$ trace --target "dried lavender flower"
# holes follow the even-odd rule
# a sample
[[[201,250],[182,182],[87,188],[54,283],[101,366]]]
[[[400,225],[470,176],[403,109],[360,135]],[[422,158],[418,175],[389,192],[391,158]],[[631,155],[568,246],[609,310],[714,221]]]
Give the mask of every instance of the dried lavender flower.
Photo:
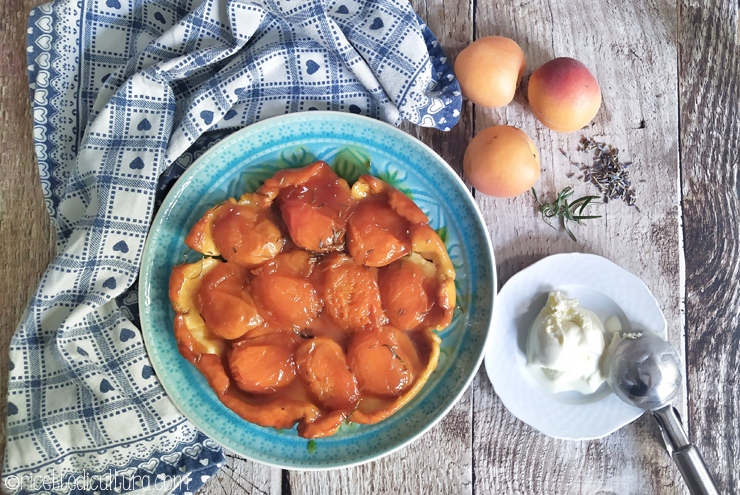
[[[619,150],[613,146],[584,136],[581,140],[578,150],[588,152],[593,152],[593,160],[591,164],[577,164],[583,174],[583,181],[593,183],[602,195],[605,204],[611,199],[620,199],[624,201],[630,206],[634,206],[636,201],[636,193],[629,174],[629,168],[633,162],[622,162],[619,157]]]

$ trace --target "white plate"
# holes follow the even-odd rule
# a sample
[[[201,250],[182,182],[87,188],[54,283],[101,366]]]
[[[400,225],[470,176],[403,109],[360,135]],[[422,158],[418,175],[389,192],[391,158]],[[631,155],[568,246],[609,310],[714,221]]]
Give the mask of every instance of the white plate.
[[[550,256],[517,273],[506,283],[497,296],[493,317],[494,321],[485,360],[485,369],[496,393],[510,412],[523,421],[546,435],[559,439],[583,440],[603,437],[639,417],[644,411],[623,402],[605,384],[593,394],[583,395],[577,392],[550,393],[527,371],[524,348],[527,332],[545,302],[549,291],[559,290],[571,297],[576,297],[582,306],[593,311],[604,321],[612,315],[618,315],[623,331],[651,330],[666,339],[666,321],[653,295],[640,279],[605,258],[591,254],[571,253]]]

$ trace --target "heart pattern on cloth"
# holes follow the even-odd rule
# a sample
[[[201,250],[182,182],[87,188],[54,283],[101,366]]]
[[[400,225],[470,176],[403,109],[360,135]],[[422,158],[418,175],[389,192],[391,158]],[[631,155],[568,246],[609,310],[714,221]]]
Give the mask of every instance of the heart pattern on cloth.
[[[49,73],[47,72],[41,72],[36,75],[36,82],[37,86],[42,87],[47,86],[48,84]]]
[[[437,99],[434,99],[429,107],[429,111],[432,113],[436,113],[444,109],[444,104],[441,100]]]
[[[114,390],[113,386],[110,383],[107,379],[103,379],[100,384],[99,388],[102,393],[106,393]]]
[[[154,371],[152,367],[148,365],[144,365],[141,374],[142,378],[147,379],[151,378],[154,374]]]
[[[145,118],[141,120],[137,126],[137,130],[142,131],[146,131],[151,130],[152,126],[150,122],[147,118]]]
[[[163,24],[167,23],[166,22],[166,20],[164,16],[161,12],[156,12],[154,15],[154,19]]]
[[[82,347],[78,346],[77,349],[76,348],[78,354],[84,357],[89,357],[89,353],[84,349]]]
[[[120,0],[106,0],[106,6],[110,8],[119,9],[121,9],[121,5],[119,1]]]
[[[126,478],[131,478],[136,472],[136,468],[134,467],[129,467],[125,469],[120,471],[116,471],[116,475],[125,477]]]
[[[312,60],[308,60],[306,63],[306,69],[308,74],[311,75],[317,72],[320,68],[319,64]]]
[[[154,472],[159,464],[159,460],[154,457],[150,458],[147,462],[139,464],[139,468],[144,470],[150,473],[154,473]]]
[[[217,451],[220,447],[218,443],[213,440],[209,438],[208,438],[203,441],[203,446],[211,450]]]
[[[194,458],[197,457],[200,452],[201,452],[202,448],[199,444],[195,444],[190,447],[183,449],[183,453],[184,453],[190,457]]]
[[[429,115],[425,115],[422,120],[422,125],[431,125],[434,123],[434,119]]]
[[[178,452],[172,452],[174,453],[162,456],[162,460],[167,463],[171,465],[176,465],[181,457],[182,454]]]
[[[237,112],[235,110],[231,109],[224,115],[223,119],[225,120],[229,120],[236,116],[237,114]]]
[[[52,37],[49,35],[41,35],[36,41],[40,48],[41,48],[45,50],[49,50],[51,47]]]
[[[110,277],[104,281],[102,285],[103,285],[103,287],[110,290],[113,290],[118,286],[114,277]]]
[[[112,249],[115,251],[125,253],[123,254],[128,253],[129,249],[128,245],[125,241],[121,240],[115,244],[114,245]]]
[[[338,7],[339,8],[335,11],[339,14],[349,14],[349,11],[346,5],[342,5]]]
[[[140,157],[136,157],[129,165],[130,168],[134,170],[139,170],[144,169],[145,165],[143,161]]]
[[[34,103],[44,105],[48,103],[48,94],[47,90],[37,89],[34,95]]]
[[[36,25],[42,32],[49,33],[52,31],[52,22],[50,17],[42,17],[36,24]]]
[[[19,411],[17,407],[14,403],[8,401],[7,406],[7,412],[8,416],[12,416],[18,414]]]
[[[41,68],[49,68],[50,64],[50,57],[49,53],[41,53],[36,59],[36,64]]]
[[[200,116],[203,120],[206,125],[211,125],[213,121],[214,115],[213,111],[207,110],[203,110],[205,111],[201,111]]]
[[[380,17],[376,17],[373,21],[371,25],[370,24],[369,29],[373,30],[377,30],[383,28],[384,24],[381,18]]]
[[[358,106],[353,104],[349,106],[349,111],[354,114],[360,114],[361,112],[361,108]]]
[[[131,339],[136,337],[136,336],[135,332],[130,329],[126,328],[123,328],[120,333],[119,338],[121,342],[125,342]]]

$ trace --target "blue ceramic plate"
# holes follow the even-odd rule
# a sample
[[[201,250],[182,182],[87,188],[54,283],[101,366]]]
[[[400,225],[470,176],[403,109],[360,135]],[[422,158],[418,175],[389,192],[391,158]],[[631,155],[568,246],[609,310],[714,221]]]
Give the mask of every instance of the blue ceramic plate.
[[[345,467],[371,461],[405,446],[437,423],[455,404],[471,382],[482,361],[492,320],[492,309],[496,286],[493,254],[488,232],[472,196],[454,171],[428,147],[393,126],[364,117],[336,112],[305,112],[265,120],[232,134],[196,161],[177,182],[161,206],[151,228],[145,248],[140,277],[140,315],[147,351],[159,378],[172,401],[192,423],[223,446],[251,460],[282,468],[311,470]],[[221,403],[196,368],[179,355],[172,329],[174,314],[168,298],[168,283],[172,266],[195,258],[182,241],[192,226],[210,206],[256,188],[280,168],[304,166],[318,159],[328,162],[338,174],[352,183],[369,165],[370,172],[408,194],[426,214],[446,244],[457,271],[458,310],[450,327],[441,332],[443,342],[439,365],[421,392],[398,413],[375,425],[343,425],[336,435],[311,442],[298,436],[295,430],[277,430],[248,423]]]

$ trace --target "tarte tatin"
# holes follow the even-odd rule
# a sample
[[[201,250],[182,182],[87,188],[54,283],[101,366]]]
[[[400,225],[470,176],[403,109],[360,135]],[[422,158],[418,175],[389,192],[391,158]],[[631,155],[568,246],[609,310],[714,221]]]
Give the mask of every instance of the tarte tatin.
[[[316,438],[334,434],[345,421],[371,425],[393,414],[419,392],[437,365],[441,341],[436,332],[450,325],[455,307],[455,271],[443,242],[429,224],[427,217],[410,198],[380,179],[364,174],[351,187],[321,160],[302,168],[280,170],[256,191],[214,206],[194,225],[184,243],[205,256],[200,261],[173,267],[168,294],[175,312],[174,329],[180,353],[203,374],[222,402],[245,420],[267,427],[290,428],[296,426],[301,437]]]

